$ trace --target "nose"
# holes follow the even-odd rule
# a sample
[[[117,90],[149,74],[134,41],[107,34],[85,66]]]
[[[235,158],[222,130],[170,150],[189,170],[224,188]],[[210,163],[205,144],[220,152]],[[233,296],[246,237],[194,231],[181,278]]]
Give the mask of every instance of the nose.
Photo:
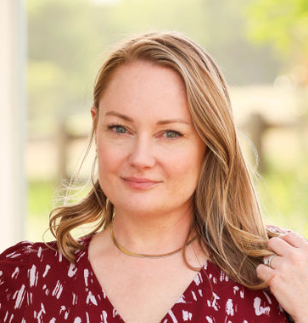
[[[132,167],[143,169],[144,168],[150,168],[154,166],[155,164],[155,158],[153,150],[153,144],[150,139],[149,139],[145,137],[136,137],[132,145],[128,160],[128,161]]]

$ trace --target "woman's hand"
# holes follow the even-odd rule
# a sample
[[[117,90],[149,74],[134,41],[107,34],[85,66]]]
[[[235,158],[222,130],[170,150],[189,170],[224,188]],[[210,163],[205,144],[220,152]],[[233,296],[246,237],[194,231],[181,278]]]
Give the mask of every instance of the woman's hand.
[[[262,264],[257,267],[257,274],[260,279],[267,282],[271,291],[285,311],[289,313],[296,323],[307,322],[308,320],[308,242],[302,237],[295,233],[289,233],[279,237],[271,238],[268,243],[268,248],[276,254],[270,261],[270,267],[266,265]]]

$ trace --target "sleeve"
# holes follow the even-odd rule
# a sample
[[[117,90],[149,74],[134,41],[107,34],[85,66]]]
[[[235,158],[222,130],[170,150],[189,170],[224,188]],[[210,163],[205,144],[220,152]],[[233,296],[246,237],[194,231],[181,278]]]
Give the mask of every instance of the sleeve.
[[[29,264],[29,259],[32,243],[28,242],[21,242],[5,250],[0,256],[0,322],[22,322],[25,309],[27,305],[27,298],[28,280],[27,275]]]

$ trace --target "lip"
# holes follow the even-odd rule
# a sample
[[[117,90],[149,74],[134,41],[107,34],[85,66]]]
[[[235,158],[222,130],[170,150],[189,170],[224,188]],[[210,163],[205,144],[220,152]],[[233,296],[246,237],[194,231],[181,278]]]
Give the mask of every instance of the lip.
[[[123,181],[130,187],[134,189],[143,190],[149,189],[154,187],[161,182],[159,181],[157,181],[146,178],[130,177],[122,177]]]

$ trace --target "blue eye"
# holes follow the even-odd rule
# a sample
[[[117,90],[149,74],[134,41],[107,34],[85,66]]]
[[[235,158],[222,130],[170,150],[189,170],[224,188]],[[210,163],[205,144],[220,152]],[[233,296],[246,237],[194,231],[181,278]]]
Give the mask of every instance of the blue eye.
[[[167,130],[166,132],[165,130],[164,136],[169,139],[172,139],[180,137],[184,136],[180,133],[176,131],[171,130]]]
[[[126,128],[120,125],[112,125],[108,126],[108,128],[109,129],[116,133],[121,134],[127,133],[127,132]]]

